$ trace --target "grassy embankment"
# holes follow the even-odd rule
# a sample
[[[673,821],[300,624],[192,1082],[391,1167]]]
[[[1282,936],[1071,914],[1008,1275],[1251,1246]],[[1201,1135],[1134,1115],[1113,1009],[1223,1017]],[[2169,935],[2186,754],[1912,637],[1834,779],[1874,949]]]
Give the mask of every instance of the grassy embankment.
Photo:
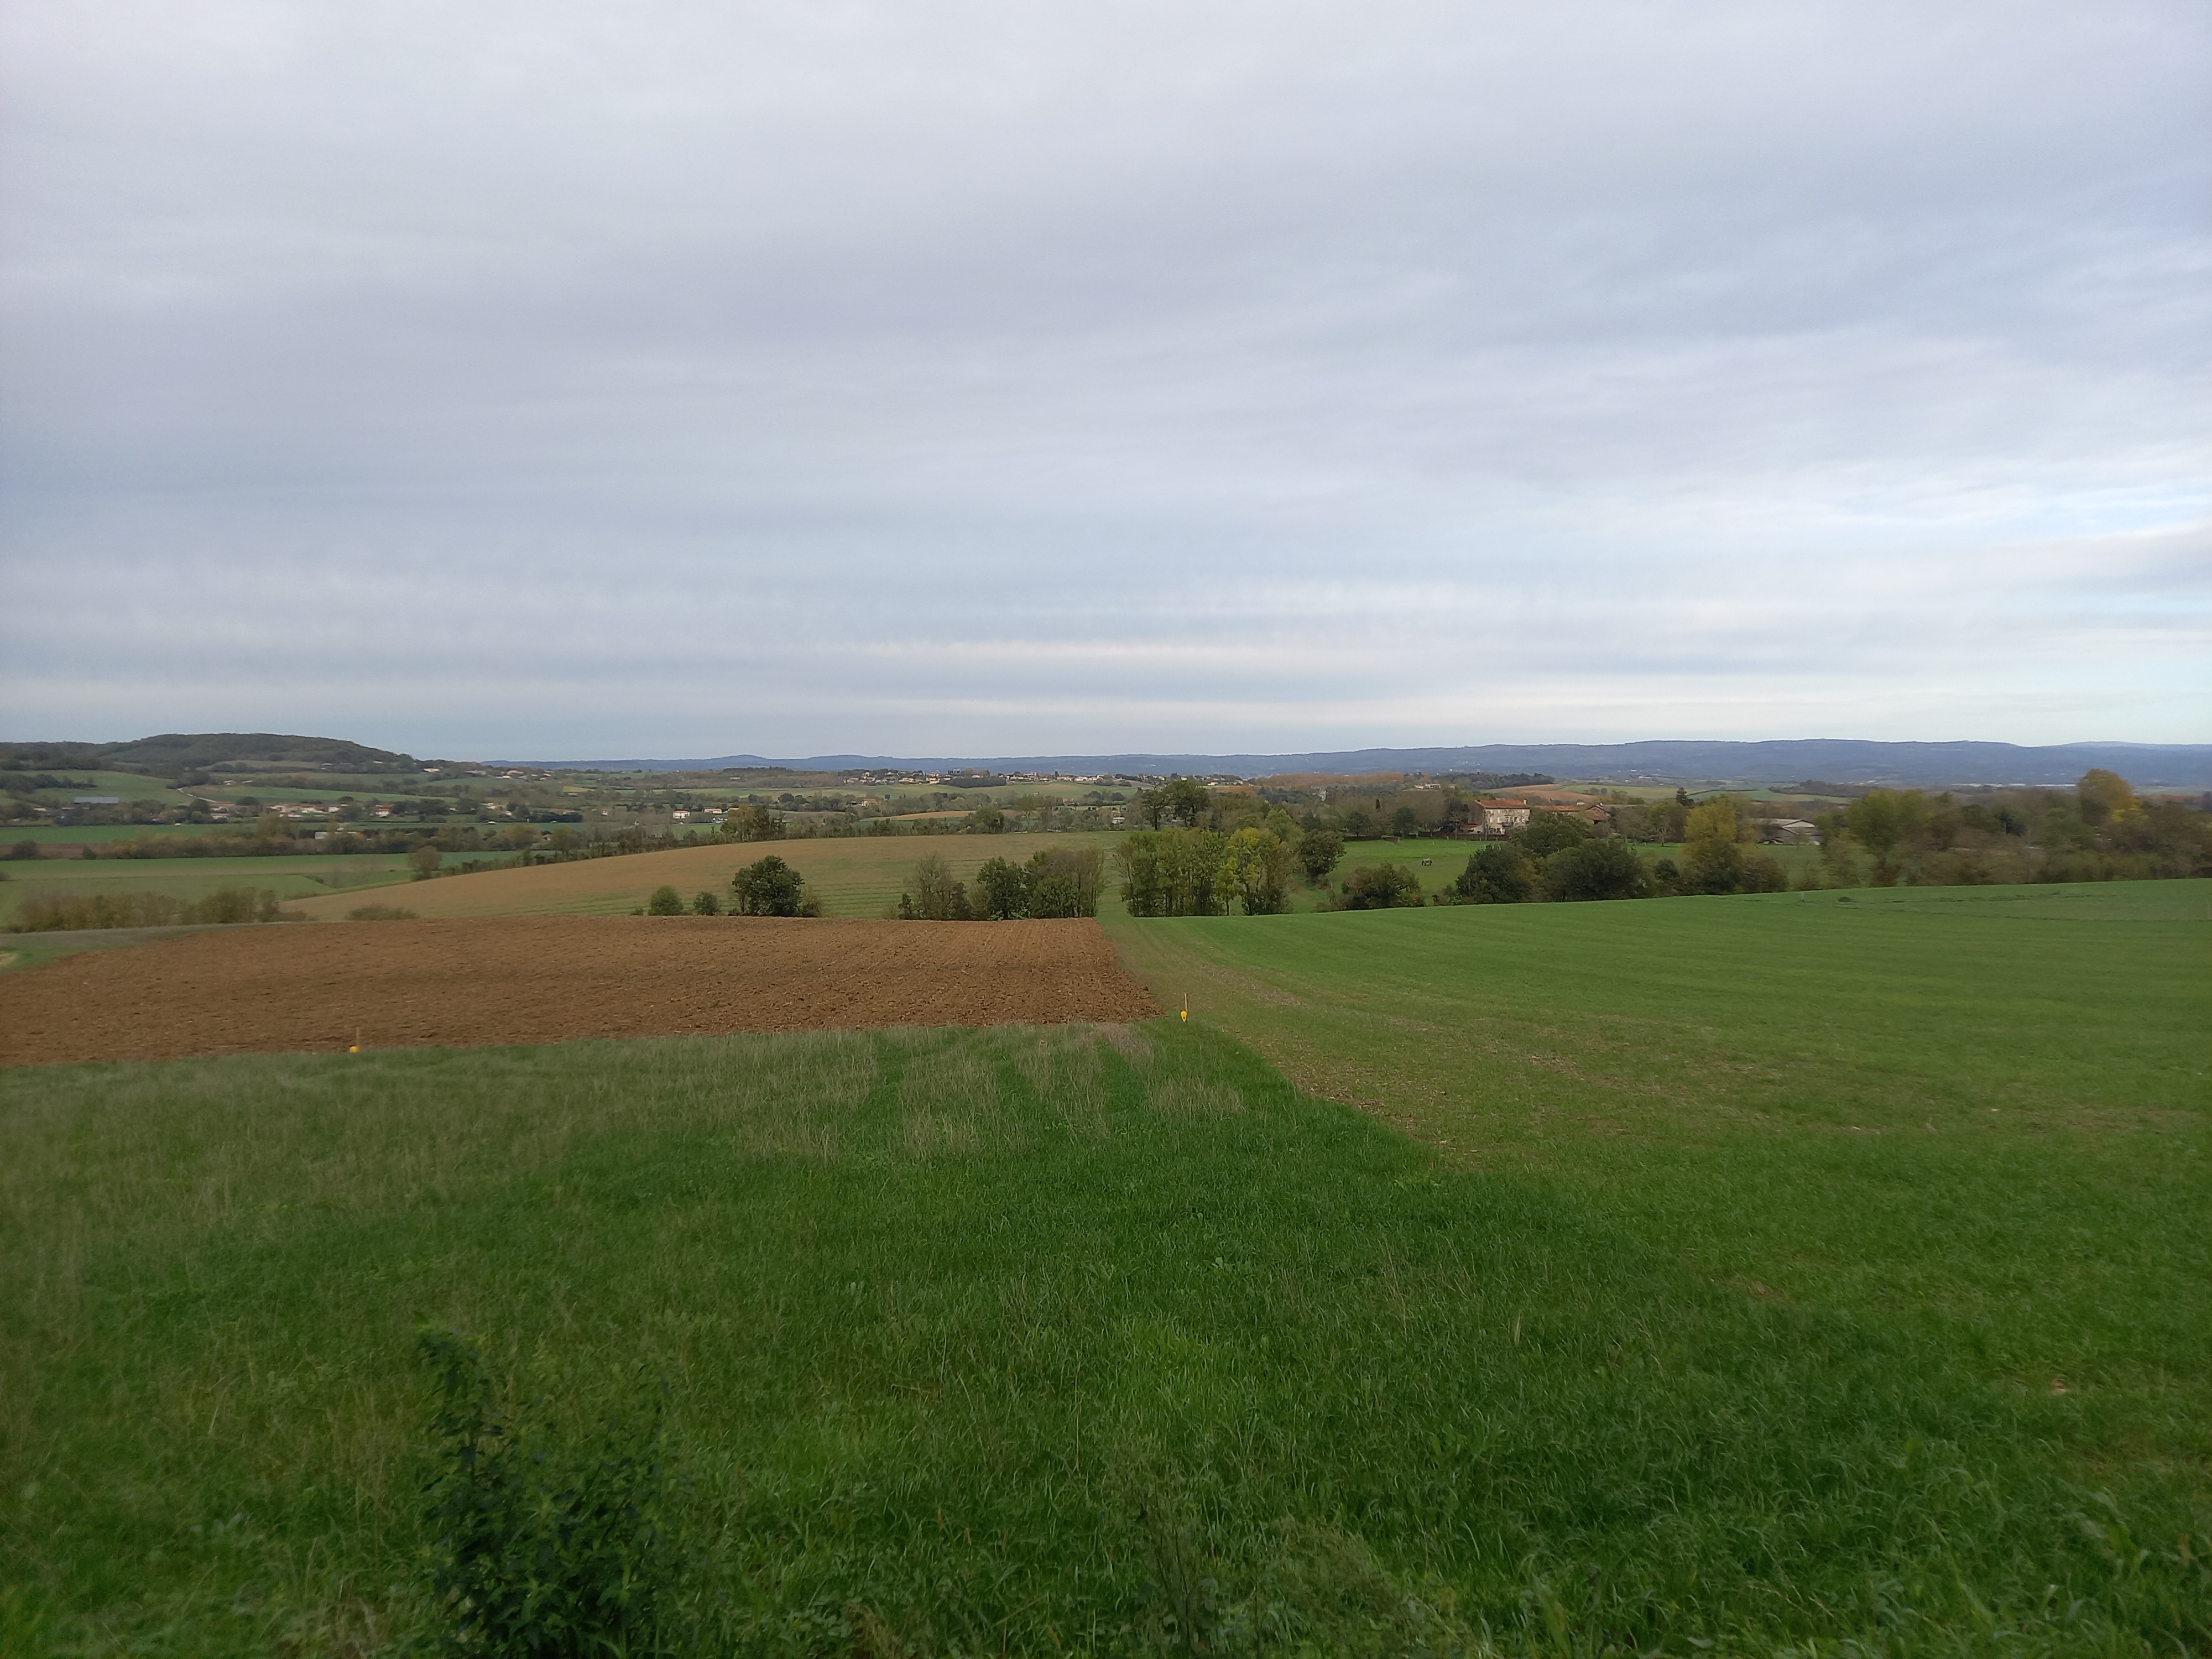
[[[1241,1620],[1298,1619],[1326,1650],[1404,1652],[1419,1634],[1489,1630],[1516,1650],[1963,1654],[2203,1652],[2212,1636],[2212,1245],[2207,1239],[2207,883],[1118,924],[1163,999],[1192,990],[1197,1019],[1119,1040],[1015,1031],[705,1041],[31,1070],[0,1078],[0,1374],[7,1643],[216,1653],[372,1650],[427,1620],[413,1577],[428,1377],[410,1349],[419,1316],[473,1331],[571,1422],[630,1410],[666,1379],[690,1640],[702,1650],[886,1652],[885,1626],[922,1651],[1081,1650],[1163,1638],[1155,1615],[1180,1607],[1234,1649]],[[1433,1143],[1295,1091],[1220,1026]]]

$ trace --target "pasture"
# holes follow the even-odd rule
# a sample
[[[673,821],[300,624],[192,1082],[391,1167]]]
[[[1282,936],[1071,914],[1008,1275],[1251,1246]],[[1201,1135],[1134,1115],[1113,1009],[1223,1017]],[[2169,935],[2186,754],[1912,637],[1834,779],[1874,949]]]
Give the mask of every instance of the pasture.
[[[67,787],[38,791],[36,798],[48,803],[67,805],[76,794],[112,795],[125,802],[145,800],[166,806],[189,805],[192,793],[178,790],[163,781],[137,773],[86,769],[72,767],[53,766],[33,769],[70,780]]]
[[[528,915],[624,915],[644,905],[655,887],[673,884],[687,901],[698,890],[711,890],[726,902],[732,875],[741,866],[773,854],[800,872],[832,916],[876,918],[895,905],[917,860],[932,852],[945,857],[957,879],[969,880],[983,862],[996,856],[1024,862],[1038,849],[1092,846],[1109,849],[1119,837],[1113,833],[1010,834],[1000,835],[900,836],[714,844],[658,852],[485,872],[412,884],[398,903],[426,918]],[[353,904],[340,894],[299,905],[315,919],[340,919]]]

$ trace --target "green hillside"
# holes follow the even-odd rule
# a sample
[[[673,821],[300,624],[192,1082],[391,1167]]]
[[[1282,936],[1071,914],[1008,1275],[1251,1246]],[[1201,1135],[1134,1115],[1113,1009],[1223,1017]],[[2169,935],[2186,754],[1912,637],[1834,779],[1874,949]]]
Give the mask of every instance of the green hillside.
[[[411,757],[335,738],[267,733],[168,733],[118,743],[26,742],[0,744],[0,762],[31,769],[114,767],[173,778],[188,772],[227,769],[234,770],[296,770],[367,775],[418,772],[422,764]]]

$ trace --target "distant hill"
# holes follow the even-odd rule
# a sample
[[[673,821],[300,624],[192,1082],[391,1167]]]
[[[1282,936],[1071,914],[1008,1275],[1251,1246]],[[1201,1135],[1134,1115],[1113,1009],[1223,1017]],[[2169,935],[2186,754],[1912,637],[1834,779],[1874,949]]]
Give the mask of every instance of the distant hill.
[[[18,760],[32,765],[139,771],[173,778],[188,772],[288,770],[354,774],[415,773],[423,765],[412,757],[336,738],[267,733],[170,733],[116,743],[44,742],[0,744],[0,759]]]
[[[1841,738],[1757,742],[1662,740],[1610,744],[1499,744],[1272,754],[1119,754],[907,757],[842,754],[779,759],[744,753],[703,758],[494,763],[568,770],[684,771],[756,768],[821,772],[901,769],[1096,774],[1262,776],[1290,773],[1548,774],[1565,780],[1683,781],[1749,786],[1816,778],[1850,785],[2069,785],[2093,766],[2115,770],[2142,789],[2212,790],[2212,744],[2167,745],[2099,743],[2033,747],[1986,742],[1895,743]],[[41,742],[0,744],[0,759],[32,766],[137,770],[173,779],[189,772],[288,770],[360,775],[416,773],[426,764],[413,757],[337,738],[267,733],[169,733],[118,743]]]
[[[2098,743],[2035,747],[1984,742],[1899,743],[1845,739],[1801,739],[1756,742],[1657,740],[1613,744],[1503,744],[1275,754],[1136,754],[905,757],[842,754],[778,760],[745,753],[710,758],[513,763],[560,769],[675,771],[762,768],[807,771],[971,767],[994,771],[1258,776],[1294,772],[1547,773],[1573,779],[1693,781],[1751,785],[1816,777],[1853,785],[2069,785],[2091,767],[2114,769],[2140,787],[2189,790],[2212,789],[2212,744],[2168,745]]]

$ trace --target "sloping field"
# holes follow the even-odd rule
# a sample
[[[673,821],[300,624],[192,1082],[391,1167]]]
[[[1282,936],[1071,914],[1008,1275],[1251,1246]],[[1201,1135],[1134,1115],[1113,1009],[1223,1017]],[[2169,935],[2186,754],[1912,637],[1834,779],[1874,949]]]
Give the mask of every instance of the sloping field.
[[[297,897],[335,896],[346,901],[337,914],[366,902],[360,890],[405,879],[406,860],[401,855],[360,854],[334,857],[293,856],[143,860],[43,860],[0,865],[0,926],[15,917],[22,902],[32,896],[63,893],[85,896],[156,892],[191,902],[225,887],[270,890],[288,903]]]
[[[877,918],[896,900],[917,860],[932,852],[945,856],[957,878],[967,881],[987,860],[998,856],[1023,863],[1043,848],[1110,847],[1120,837],[1112,832],[945,836],[892,836],[725,844],[477,873],[409,884],[403,890],[378,896],[426,918],[534,915],[623,915],[642,905],[656,887],[673,884],[687,901],[698,890],[713,890],[726,902],[731,878],[742,866],[774,854],[800,872],[833,915]],[[333,895],[301,905],[312,919],[338,920],[363,901],[354,896]]]
[[[1098,923],[1081,921],[953,924],[721,918],[545,917],[385,923],[331,929],[274,925],[191,934],[131,950],[72,956],[0,980],[0,1065],[253,1053],[549,1042],[574,1039],[899,1026],[1127,1021],[1158,1013],[1150,997],[1122,972]]]

